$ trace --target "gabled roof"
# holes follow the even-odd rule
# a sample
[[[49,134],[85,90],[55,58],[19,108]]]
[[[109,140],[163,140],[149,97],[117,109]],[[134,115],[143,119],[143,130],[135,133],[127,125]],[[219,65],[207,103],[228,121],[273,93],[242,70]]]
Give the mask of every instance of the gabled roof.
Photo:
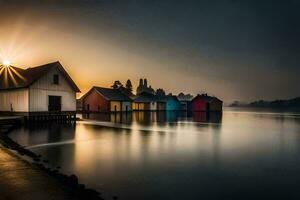
[[[163,95],[165,96],[156,95],[156,97],[157,101],[161,102],[165,102],[173,100],[175,101],[179,101],[177,97],[173,95]]]
[[[170,100],[179,101],[177,97],[178,96],[172,95],[173,96],[169,95],[167,96],[166,97],[168,101]]]
[[[95,87],[95,86],[91,89],[94,89],[108,100],[115,101],[132,101],[128,96],[123,93],[118,89],[105,88],[101,87]]]
[[[209,96],[205,94],[200,95],[198,94],[192,101],[196,100],[197,99],[202,99],[207,102],[217,101],[222,102],[221,100],[216,97]]]
[[[159,97],[153,94],[147,92],[143,92],[138,95],[137,96],[134,100],[134,102],[141,103],[159,102],[165,102],[165,98],[163,97]]]
[[[31,68],[23,69],[11,66],[8,68],[1,66],[0,69],[0,90],[8,90],[22,88],[26,88],[33,84],[36,81],[48,73],[51,69],[56,68],[60,71],[75,92],[80,92],[79,88],[77,86],[68,74],[64,69],[62,65],[57,61],[57,62],[50,63],[43,65]]]

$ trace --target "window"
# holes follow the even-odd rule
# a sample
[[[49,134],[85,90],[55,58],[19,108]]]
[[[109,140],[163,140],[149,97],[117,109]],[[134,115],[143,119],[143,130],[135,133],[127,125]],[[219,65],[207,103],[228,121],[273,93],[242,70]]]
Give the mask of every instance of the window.
[[[54,84],[58,85],[59,83],[59,77],[56,73],[54,76],[53,74],[53,84]]]

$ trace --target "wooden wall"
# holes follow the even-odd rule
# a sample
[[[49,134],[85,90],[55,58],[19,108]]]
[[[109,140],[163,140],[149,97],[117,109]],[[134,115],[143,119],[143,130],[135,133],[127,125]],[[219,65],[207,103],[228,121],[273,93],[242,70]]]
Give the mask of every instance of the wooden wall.
[[[31,85],[29,89],[29,108],[30,112],[44,112],[48,111],[49,100],[48,97],[50,95],[57,96],[61,96],[62,98],[62,111],[76,111],[76,93],[65,79],[58,69],[54,68],[50,71],[44,76]],[[53,75],[58,73],[59,77],[59,85],[53,84]]]
[[[157,102],[151,102],[150,104],[150,108],[146,110],[155,111],[157,110]]]
[[[28,89],[26,88],[24,89],[6,90],[0,91],[0,111],[3,111],[8,112],[12,111],[11,108],[13,109],[13,112],[28,112],[29,110],[29,99],[28,94],[29,96]]]
[[[89,103],[90,107],[90,111],[93,112],[109,112],[110,110],[110,104],[108,100],[107,100],[94,89],[85,97],[84,96],[83,103],[83,110],[86,111],[87,111],[87,106]]]
[[[192,111],[207,111],[207,106],[206,101],[202,100],[204,99],[197,98],[199,99],[194,99],[192,102]]]
[[[126,102],[122,102],[122,109],[123,113],[125,110],[126,112],[126,105],[128,109],[127,110],[128,111],[132,111],[132,102],[128,102],[124,101]]]
[[[212,101],[210,104],[210,111],[222,111],[222,102],[216,101]]]
[[[110,111],[113,112],[120,112],[122,108],[121,109],[122,103],[119,101],[110,101]]]

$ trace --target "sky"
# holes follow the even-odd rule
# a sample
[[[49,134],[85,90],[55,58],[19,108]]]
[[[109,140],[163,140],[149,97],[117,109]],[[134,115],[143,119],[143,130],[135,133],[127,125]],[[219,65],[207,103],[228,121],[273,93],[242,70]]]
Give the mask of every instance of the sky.
[[[286,99],[300,96],[300,11],[300,1],[296,0],[269,1],[265,0],[240,1],[236,0],[211,0],[207,1],[195,0],[180,1],[172,0],[33,0],[23,1],[19,0],[0,0],[0,60],[9,59],[14,66],[25,68],[31,67],[59,60],[70,74],[81,90],[83,94],[94,85],[105,87],[110,87],[115,79],[125,83],[127,79],[131,79],[135,88],[140,78],[147,78],[150,85],[154,88],[164,88],[166,92],[176,94],[180,92],[196,94],[204,92],[218,97],[226,102],[237,100],[244,101],[251,101],[259,99]]]

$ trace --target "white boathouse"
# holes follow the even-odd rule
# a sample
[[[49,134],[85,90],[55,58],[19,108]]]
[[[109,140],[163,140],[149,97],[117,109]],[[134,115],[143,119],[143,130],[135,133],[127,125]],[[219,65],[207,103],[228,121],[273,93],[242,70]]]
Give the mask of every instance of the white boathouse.
[[[76,93],[81,91],[80,90],[59,62],[51,63],[31,68],[23,69],[12,66],[0,66],[0,113],[5,114],[22,115],[31,118],[49,118],[49,116],[56,118],[64,118],[75,117],[76,111]]]

